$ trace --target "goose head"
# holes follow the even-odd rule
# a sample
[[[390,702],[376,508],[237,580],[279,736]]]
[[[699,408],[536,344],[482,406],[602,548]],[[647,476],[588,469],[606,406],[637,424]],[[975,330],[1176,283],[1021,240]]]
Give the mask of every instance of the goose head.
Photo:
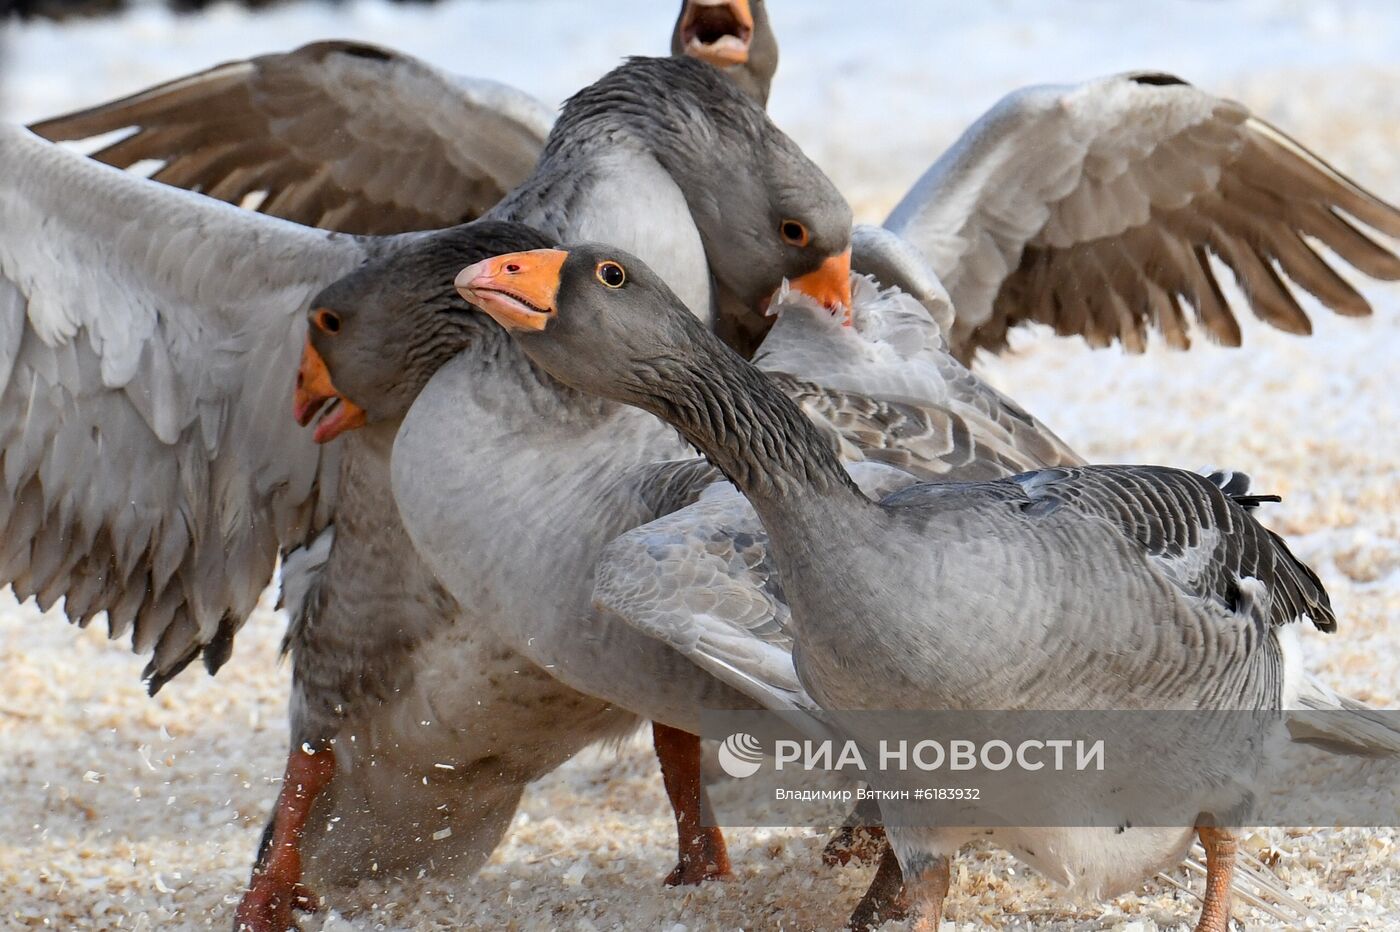
[[[313,435],[321,444],[367,424],[398,424],[433,373],[494,326],[460,298],[451,283],[462,264],[510,250],[539,248],[551,245],[551,240],[527,226],[507,222],[480,221],[420,237],[408,246],[369,263],[324,289],[312,300],[308,313],[308,334],[297,376],[293,415],[303,427],[320,415]]]
[[[759,500],[776,501],[793,493],[825,494],[844,490],[850,501],[868,505],[832,450],[829,438],[759,370],[742,360],[694,317],[661,277],[635,256],[610,245],[582,244],[503,255],[475,263],[460,272],[455,282],[462,296],[499,322],[533,364],[564,385],[585,394],[640,408],[671,424],[759,507]]]
[[[671,48],[674,55],[686,55],[706,62],[722,70],[748,94],[761,104],[765,105],[778,62],[778,46],[766,11],[765,0],[683,0],[672,36]]]
[[[565,248],[536,249],[484,259],[460,271],[454,282],[459,293],[509,332],[532,361],[563,383],[584,392],[655,411],[658,394],[675,385],[666,373],[680,371],[695,375],[694,366],[705,368],[707,355],[688,351],[699,344],[719,347],[663,280],[638,258],[611,246],[579,243]]]
[[[562,173],[582,146],[636,147],[658,162],[683,195],[719,289],[717,332],[741,352],[752,350],[770,323],[761,312],[785,279],[826,306],[850,306],[849,280],[852,212],[832,181],[753,102],[714,69],[693,60],[635,58],[568,100],[552,133],[541,162],[542,174]],[[615,179],[601,196],[618,199],[645,196],[627,189],[627,179]]]

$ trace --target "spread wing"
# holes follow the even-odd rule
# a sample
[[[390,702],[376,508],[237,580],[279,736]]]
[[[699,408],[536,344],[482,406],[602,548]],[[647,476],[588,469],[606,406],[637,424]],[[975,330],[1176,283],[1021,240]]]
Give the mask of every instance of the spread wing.
[[[1142,350],[1148,329],[1158,329],[1172,346],[1186,348],[1192,319],[1217,343],[1239,345],[1241,337],[1236,312],[1218,284],[1211,258],[1231,269],[1255,315],[1287,332],[1307,334],[1312,326],[1287,284],[1293,284],[1341,315],[1368,315],[1370,304],[1319,255],[1322,247],[1373,279],[1400,279],[1400,259],[1357,227],[1358,222],[1390,236],[1400,235],[1400,213],[1238,103],[1214,97],[1166,74],[1127,74],[1077,85],[1028,88],[1006,97],[967,131],[926,173],[893,211],[884,226],[920,247],[952,296],[957,316],[951,336],[952,350],[965,361],[978,349],[1001,350],[1010,327],[1032,320],[1100,346],[1119,341],[1132,352]]]
[[[317,291],[364,260],[366,247],[354,238],[312,231],[137,178],[46,143],[21,128],[0,127],[0,581],[46,607],[63,597],[68,617],[82,625],[104,610],[114,639],[130,632],[134,651],[154,654],[145,674],[154,690],[202,653],[211,672],[227,658],[234,634],[268,583],[280,548],[301,544],[326,523],[334,498],[334,453],[318,449],[292,422],[289,405],[308,301]]]
[[[745,498],[729,484],[721,481],[707,489],[698,501],[619,536],[608,545],[599,561],[594,590],[594,610],[612,615],[675,648],[701,668],[770,709],[812,709],[816,707],[799,682],[793,665],[790,614],[761,522]],[[868,494],[881,496],[916,481],[911,475],[877,464],[855,464],[851,473]]]
[[[161,164],[151,177],[177,187],[194,190],[237,205],[258,194],[257,210],[310,226],[363,234],[383,234],[440,228],[477,218],[531,172],[552,122],[551,111],[530,95],[491,81],[453,77],[411,57],[374,46],[345,42],[320,42],[290,52],[231,62],[109,103],[35,124],[33,131],[52,140],[80,140],[129,128],[131,133],[93,154],[96,159],[125,169],[149,159]]]

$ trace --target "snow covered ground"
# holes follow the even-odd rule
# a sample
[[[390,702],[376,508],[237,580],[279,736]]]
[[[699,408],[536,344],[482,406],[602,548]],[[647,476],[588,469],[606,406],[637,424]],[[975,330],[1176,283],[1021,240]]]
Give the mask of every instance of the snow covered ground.
[[[863,219],[878,220],[926,165],[971,120],[1010,88],[1137,68],[1165,69],[1247,103],[1381,195],[1400,201],[1400,3],[1297,0],[1160,0],[1149,5],[1116,0],[955,2],[768,0],[784,54],[771,108],[776,119],[835,177]],[[242,633],[234,659],[214,681],[192,672],[149,701],[137,682],[141,662],[94,630],[80,633],[9,600],[0,604],[0,819],[0,913],[6,925],[70,928],[226,928],[280,774],[285,738],[286,669],[274,662],[282,619],[261,611]],[[1379,706],[1400,704],[1400,423],[1400,286],[1365,285],[1377,315],[1360,323],[1319,314],[1310,340],[1247,325],[1243,352],[1201,346],[1189,354],[1089,352],[1075,342],[1031,335],[985,371],[1084,453],[1099,460],[1238,466],[1286,500],[1264,514],[1321,573],[1339,610],[1340,632],[1305,637],[1312,665],[1327,681]],[[832,928],[863,890],[869,871],[818,868],[816,834],[791,830],[732,831],[738,881],[696,890],[665,890],[658,882],[673,862],[671,824],[648,751],[640,745],[578,759],[529,793],[510,841],[469,885],[366,886],[306,928],[723,929]],[[111,21],[8,26],[0,83],[0,118],[26,120],[85,105],[219,62],[327,37],[386,43],[457,71],[492,75],[556,102],[630,53],[664,52],[675,6],[665,0],[464,0],[421,9],[366,0],[341,6],[293,5],[255,16],[228,6],[188,19],[148,6]],[[1075,904],[998,854],[978,851],[959,860],[947,929],[1189,929],[1197,905],[1163,884],[1108,904]],[[1322,917],[1321,928],[1393,929],[1400,921],[1400,832],[1267,830],[1249,843],[1277,855],[1277,874]],[[1243,910],[1252,928],[1269,922]]]

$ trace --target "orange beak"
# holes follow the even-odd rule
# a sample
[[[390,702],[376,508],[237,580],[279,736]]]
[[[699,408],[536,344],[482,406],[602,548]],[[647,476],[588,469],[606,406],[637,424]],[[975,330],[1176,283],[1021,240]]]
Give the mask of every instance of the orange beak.
[[[685,54],[719,67],[747,63],[753,32],[754,22],[749,0],[687,0],[679,27],[680,44]]]
[[[846,317],[846,324],[850,324],[850,310],[852,301],[850,280],[851,272],[851,251],[849,248],[842,253],[829,257],[817,269],[790,281],[790,287],[810,297],[831,311],[844,310]]]
[[[316,426],[313,436],[315,443],[326,443],[343,433],[363,426],[367,419],[365,411],[341,395],[333,384],[323,359],[308,337],[304,347],[297,376],[294,398],[294,416],[298,424],[305,427],[329,400],[332,406]]]
[[[556,302],[562,267],[569,255],[566,251],[554,249],[540,249],[499,256],[476,263],[462,270],[455,279],[455,287],[463,298],[489,315],[509,331],[542,331],[557,313]]]

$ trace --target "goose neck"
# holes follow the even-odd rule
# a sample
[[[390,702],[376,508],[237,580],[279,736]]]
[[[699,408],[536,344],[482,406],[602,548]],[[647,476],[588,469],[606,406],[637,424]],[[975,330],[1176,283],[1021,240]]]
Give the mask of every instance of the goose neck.
[[[765,521],[791,525],[795,518],[828,514],[832,509],[873,507],[851,479],[830,444],[801,410],[764,375],[709,333],[695,327],[696,351],[648,361],[653,375],[646,379],[644,406],[671,423],[700,450],[746,495]]]

